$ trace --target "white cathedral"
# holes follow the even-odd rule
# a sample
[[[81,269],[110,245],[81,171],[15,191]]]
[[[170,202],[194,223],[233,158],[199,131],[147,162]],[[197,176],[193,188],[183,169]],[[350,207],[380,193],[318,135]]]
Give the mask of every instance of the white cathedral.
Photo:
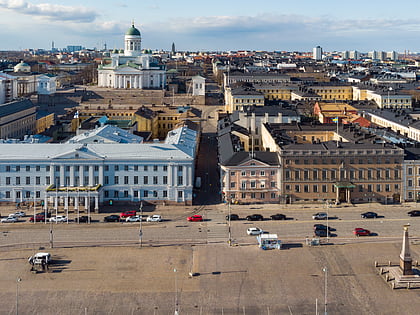
[[[139,30],[133,24],[126,32],[124,39],[126,48],[122,51],[113,51],[108,59],[104,59],[103,64],[98,67],[98,86],[103,87],[121,89],[164,89],[166,84],[166,70],[165,65],[159,64],[156,59],[149,54],[145,54],[141,52],[141,35]]]

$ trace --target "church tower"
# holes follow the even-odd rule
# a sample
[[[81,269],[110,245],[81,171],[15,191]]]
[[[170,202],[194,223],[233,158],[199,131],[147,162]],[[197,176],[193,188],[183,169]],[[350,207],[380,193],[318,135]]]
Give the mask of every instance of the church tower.
[[[131,56],[136,57],[141,55],[141,34],[139,30],[134,26],[134,22],[133,21],[132,25],[127,31],[125,35],[125,42],[124,55],[127,56]]]

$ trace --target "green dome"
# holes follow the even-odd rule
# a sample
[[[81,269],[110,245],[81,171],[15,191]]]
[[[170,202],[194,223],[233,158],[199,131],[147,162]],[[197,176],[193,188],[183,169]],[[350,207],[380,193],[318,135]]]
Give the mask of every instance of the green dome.
[[[140,32],[134,25],[133,23],[132,26],[127,30],[126,35],[130,35],[141,36]]]

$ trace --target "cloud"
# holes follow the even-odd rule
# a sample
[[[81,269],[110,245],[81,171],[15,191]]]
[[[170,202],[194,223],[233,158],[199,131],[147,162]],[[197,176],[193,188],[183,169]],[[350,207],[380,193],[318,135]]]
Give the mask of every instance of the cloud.
[[[94,10],[83,7],[78,6],[76,7],[52,4],[47,3],[35,4],[31,3],[21,0],[0,0],[0,8],[8,9],[17,13],[23,14],[55,21],[67,21],[87,23],[92,22],[96,19],[97,15]]]

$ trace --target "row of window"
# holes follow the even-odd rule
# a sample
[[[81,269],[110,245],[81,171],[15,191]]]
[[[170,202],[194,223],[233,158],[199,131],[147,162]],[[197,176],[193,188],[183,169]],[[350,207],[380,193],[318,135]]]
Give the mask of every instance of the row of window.
[[[241,176],[259,176],[266,176],[266,171],[264,170],[259,171],[253,170],[249,170],[251,171],[242,171],[240,172]],[[276,171],[275,170],[271,170],[270,173],[271,176],[275,176],[276,175]],[[236,171],[231,171],[230,174],[230,176],[236,176]]]
[[[289,165],[293,163],[296,165],[302,164],[306,165],[313,164],[320,164],[331,165],[342,163],[342,162],[343,161],[332,158],[333,159],[327,159],[325,158],[320,160],[318,159],[312,159],[314,160],[304,159],[305,160],[298,159],[294,160],[286,159],[285,162],[286,165]],[[366,158],[368,159],[351,159],[349,160],[349,164],[391,164],[391,160],[392,159],[388,158],[383,159],[379,158],[375,160],[370,158]],[[396,159],[395,158],[393,163],[398,164],[400,163],[400,160]]]
[[[339,172],[335,169],[329,170],[311,170],[295,170],[293,171],[286,169],[284,175],[285,173],[285,180],[319,180],[321,175],[321,180],[336,180],[338,174],[340,177],[340,179],[351,179],[349,180],[359,179],[357,180],[366,179],[371,180],[376,179],[380,180],[381,179],[399,179],[400,175],[399,170],[393,170],[393,178],[391,178],[392,172],[390,169],[382,170],[361,170],[363,169],[355,170],[348,170],[340,169]]]
[[[275,192],[268,194],[267,194],[263,192],[259,193],[252,192],[250,193],[244,193],[238,194],[238,197],[240,197],[240,199],[249,199],[247,198],[254,199],[267,199],[268,196],[268,199],[277,199],[277,195]],[[237,194],[233,193],[229,195],[231,199],[235,199],[237,198]]]
[[[116,184],[114,185],[123,184],[128,185],[133,184],[135,185],[140,184],[140,176],[133,176],[130,181],[130,176],[114,176],[112,184],[109,176],[104,176],[104,185]],[[13,185],[29,185],[33,184],[38,185],[50,185],[51,181],[49,176],[45,176],[45,182],[41,184],[41,177],[35,177],[35,182],[31,181],[31,177],[28,176],[23,178],[19,177],[14,177]],[[162,176],[160,179],[159,176],[143,176],[142,184],[145,185],[153,184],[154,185],[164,185],[168,184],[168,176]],[[83,176],[83,185],[88,187],[89,183],[89,176]],[[184,183],[183,176],[177,176],[177,185],[183,185]],[[5,185],[12,185],[12,177],[5,177]],[[99,185],[99,176],[93,176],[93,185]],[[74,177],[74,185],[79,187],[80,181],[80,177]],[[65,186],[70,186],[70,178],[71,177],[67,176],[64,178],[65,182]],[[60,185],[60,177],[55,177],[55,184]],[[121,177],[122,181],[119,181]]]
[[[306,193],[316,193],[323,192],[321,193],[335,192],[336,190],[335,185],[328,185],[324,184],[319,186],[319,185],[303,185],[294,185],[293,190],[296,194],[301,192]],[[391,192],[391,184],[378,184],[374,185],[369,183],[365,188],[363,185],[357,185],[357,190],[362,193],[365,192]],[[292,185],[285,185],[285,192],[290,192],[292,189]],[[397,191],[399,190],[399,184],[394,184],[394,190]],[[329,186],[331,187],[329,192]],[[353,192],[353,189],[350,190]]]
[[[138,171],[141,169],[144,171],[154,170],[152,171],[159,171],[159,165],[142,165],[144,166],[136,165],[113,165],[114,171],[124,170],[125,171]],[[44,167],[39,165],[33,166],[28,165],[24,166],[18,165],[13,166],[9,165],[6,165],[5,170],[7,172],[13,172],[11,171],[19,172],[24,170],[27,172],[29,172],[33,169],[38,172]],[[168,169],[168,165],[161,166],[162,171],[166,172]],[[178,168],[178,172],[183,172],[183,166],[179,164]],[[110,170],[110,165],[105,165],[104,168],[105,172]],[[51,170],[49,165],[45,166],[45,171],[48,172]],[[84,171],[87,172],[89,171],[89,165],[84,166]],[[94,171],[99,171],[99,166],[94,164]],[[65,166],[65,171],[70,172],[70,166]],[[55,171],[58,172],[60,171],[60,166],[55,166]],[[76,165],[75,168],[79,168]]]
[[[241,184],[241,189],[254,188],[266,188],[266,184],[265,181],[260,181],[258,184],[257,181],[250,181],[249,183],[246,181],[242,181]],[[269,183],[271,188],[276,188],[276,186],[277,186],[275,181],[273,181]],[[230,188],[236,188],[236,182],[230,182]]]

